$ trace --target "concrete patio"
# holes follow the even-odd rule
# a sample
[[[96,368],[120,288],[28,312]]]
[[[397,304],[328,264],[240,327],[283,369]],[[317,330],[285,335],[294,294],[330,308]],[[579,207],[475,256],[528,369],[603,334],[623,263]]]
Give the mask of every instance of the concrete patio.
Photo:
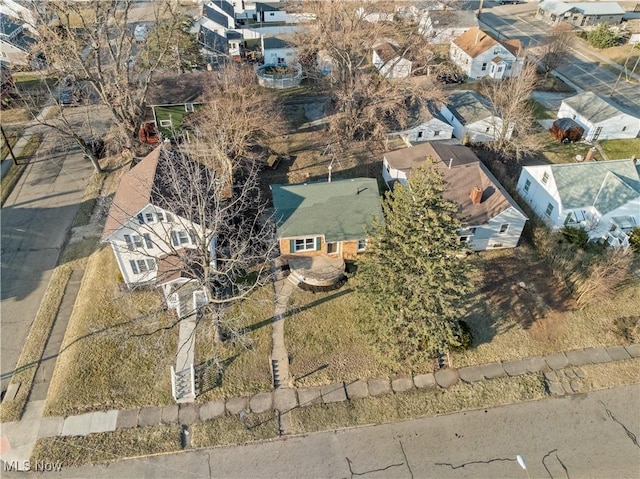
[[[291,280],[296,284],[301,282],[311,286],[330,286],[340,281],[344,275],[345,267],[344,260],[340,257],[333,257],[325,255],[319,256],[289,258],[290,276]]]

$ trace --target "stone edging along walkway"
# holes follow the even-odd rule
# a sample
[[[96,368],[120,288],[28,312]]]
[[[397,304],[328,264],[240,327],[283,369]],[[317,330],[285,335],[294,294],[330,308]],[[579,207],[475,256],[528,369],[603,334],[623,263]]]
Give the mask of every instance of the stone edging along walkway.
[[[88,413],[76,416],[43,418],[47,426],[40,428],[38,438],[60,436],[83,436],[91,433],[110,432],[118,429],[178,423],[187,425],[216,418],[226,414],[236,415],[242,412],[262,413],[270,411],[287,412],[295,408],[324,403],[342,402],[347,400],[378,396],[391,393],[400,393],[414,389],[447,388],[461,382],[472,383],[493,378],[522,375],[530,373],[545,373],[550,394],[560,395],[579,391],[577,380],[585,375],[578,367],[585,365],[614,362],[640,357],[640,343],[626,346],[598,347],[508,361],[491,363],[457,369],[449,368],[432,373],[393,379],[374,379],[335,383],[315,388],[279,388],[271,392],[260,393],[250,397],[237,397],[212,401],[204,404],[186,404]]]

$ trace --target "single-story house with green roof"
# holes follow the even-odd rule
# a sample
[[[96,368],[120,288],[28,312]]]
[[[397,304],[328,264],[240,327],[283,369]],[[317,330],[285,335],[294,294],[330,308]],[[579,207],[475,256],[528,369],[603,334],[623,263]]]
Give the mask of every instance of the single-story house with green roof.
[[[630,231],[640,225],[640,163],[635,159],[533,166],[523,166],[517,186],[518,193],[553,230],[566,226],[585,229],[588,233],[591,241],[601,241],[615,247],[628,247]]]
[[[632,114],[619,105],[592,92],[587,91],[563,100],[557,114],[557,118],[570,118],[583,127],[585,131],[583,137],[587,141],[612,139],[635,138],[640,132],[640,116],[637,112]]]
[[[281,185],[271,185],[279,245],[282,255],[311,256],[327,255],[350,260],[367,249],[367,228],[371,227],[374,218],[383,219],[381,200],[376,179],[368,178],[355,178],[328,182]]]

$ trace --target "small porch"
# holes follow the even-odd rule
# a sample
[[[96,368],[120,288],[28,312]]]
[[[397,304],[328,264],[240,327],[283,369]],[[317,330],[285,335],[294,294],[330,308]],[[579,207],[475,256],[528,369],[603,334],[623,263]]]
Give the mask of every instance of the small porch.
[[[320,256],[288,256],[288,260],[290,271],[289,279],[296,284],[303,283],[311,286],[322,287],[331,286],[339,282],[344,278],[345,264],[344,260],[338,256],[318,255]]]

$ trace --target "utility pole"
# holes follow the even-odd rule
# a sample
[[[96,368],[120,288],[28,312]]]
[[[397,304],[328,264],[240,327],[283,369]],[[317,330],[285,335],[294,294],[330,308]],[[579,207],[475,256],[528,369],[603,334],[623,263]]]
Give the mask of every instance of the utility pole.
[[[636,46],[635,42],[634,44],[631,44],[631,49],[628,54],[626,59],[614,85],[609,95],[610,98],[615,92],[619,82],[624,72],[628,82],[628,77],[627,64]],[[637,60],[631,73],[633,74],[638,63]]]
[[[6,135],[4,130],[0,124],[0,130],[5,143],[8,149],[10,155],[13,161],[14,165],[18,166],[17,160],[14,154],[10,143]]]

